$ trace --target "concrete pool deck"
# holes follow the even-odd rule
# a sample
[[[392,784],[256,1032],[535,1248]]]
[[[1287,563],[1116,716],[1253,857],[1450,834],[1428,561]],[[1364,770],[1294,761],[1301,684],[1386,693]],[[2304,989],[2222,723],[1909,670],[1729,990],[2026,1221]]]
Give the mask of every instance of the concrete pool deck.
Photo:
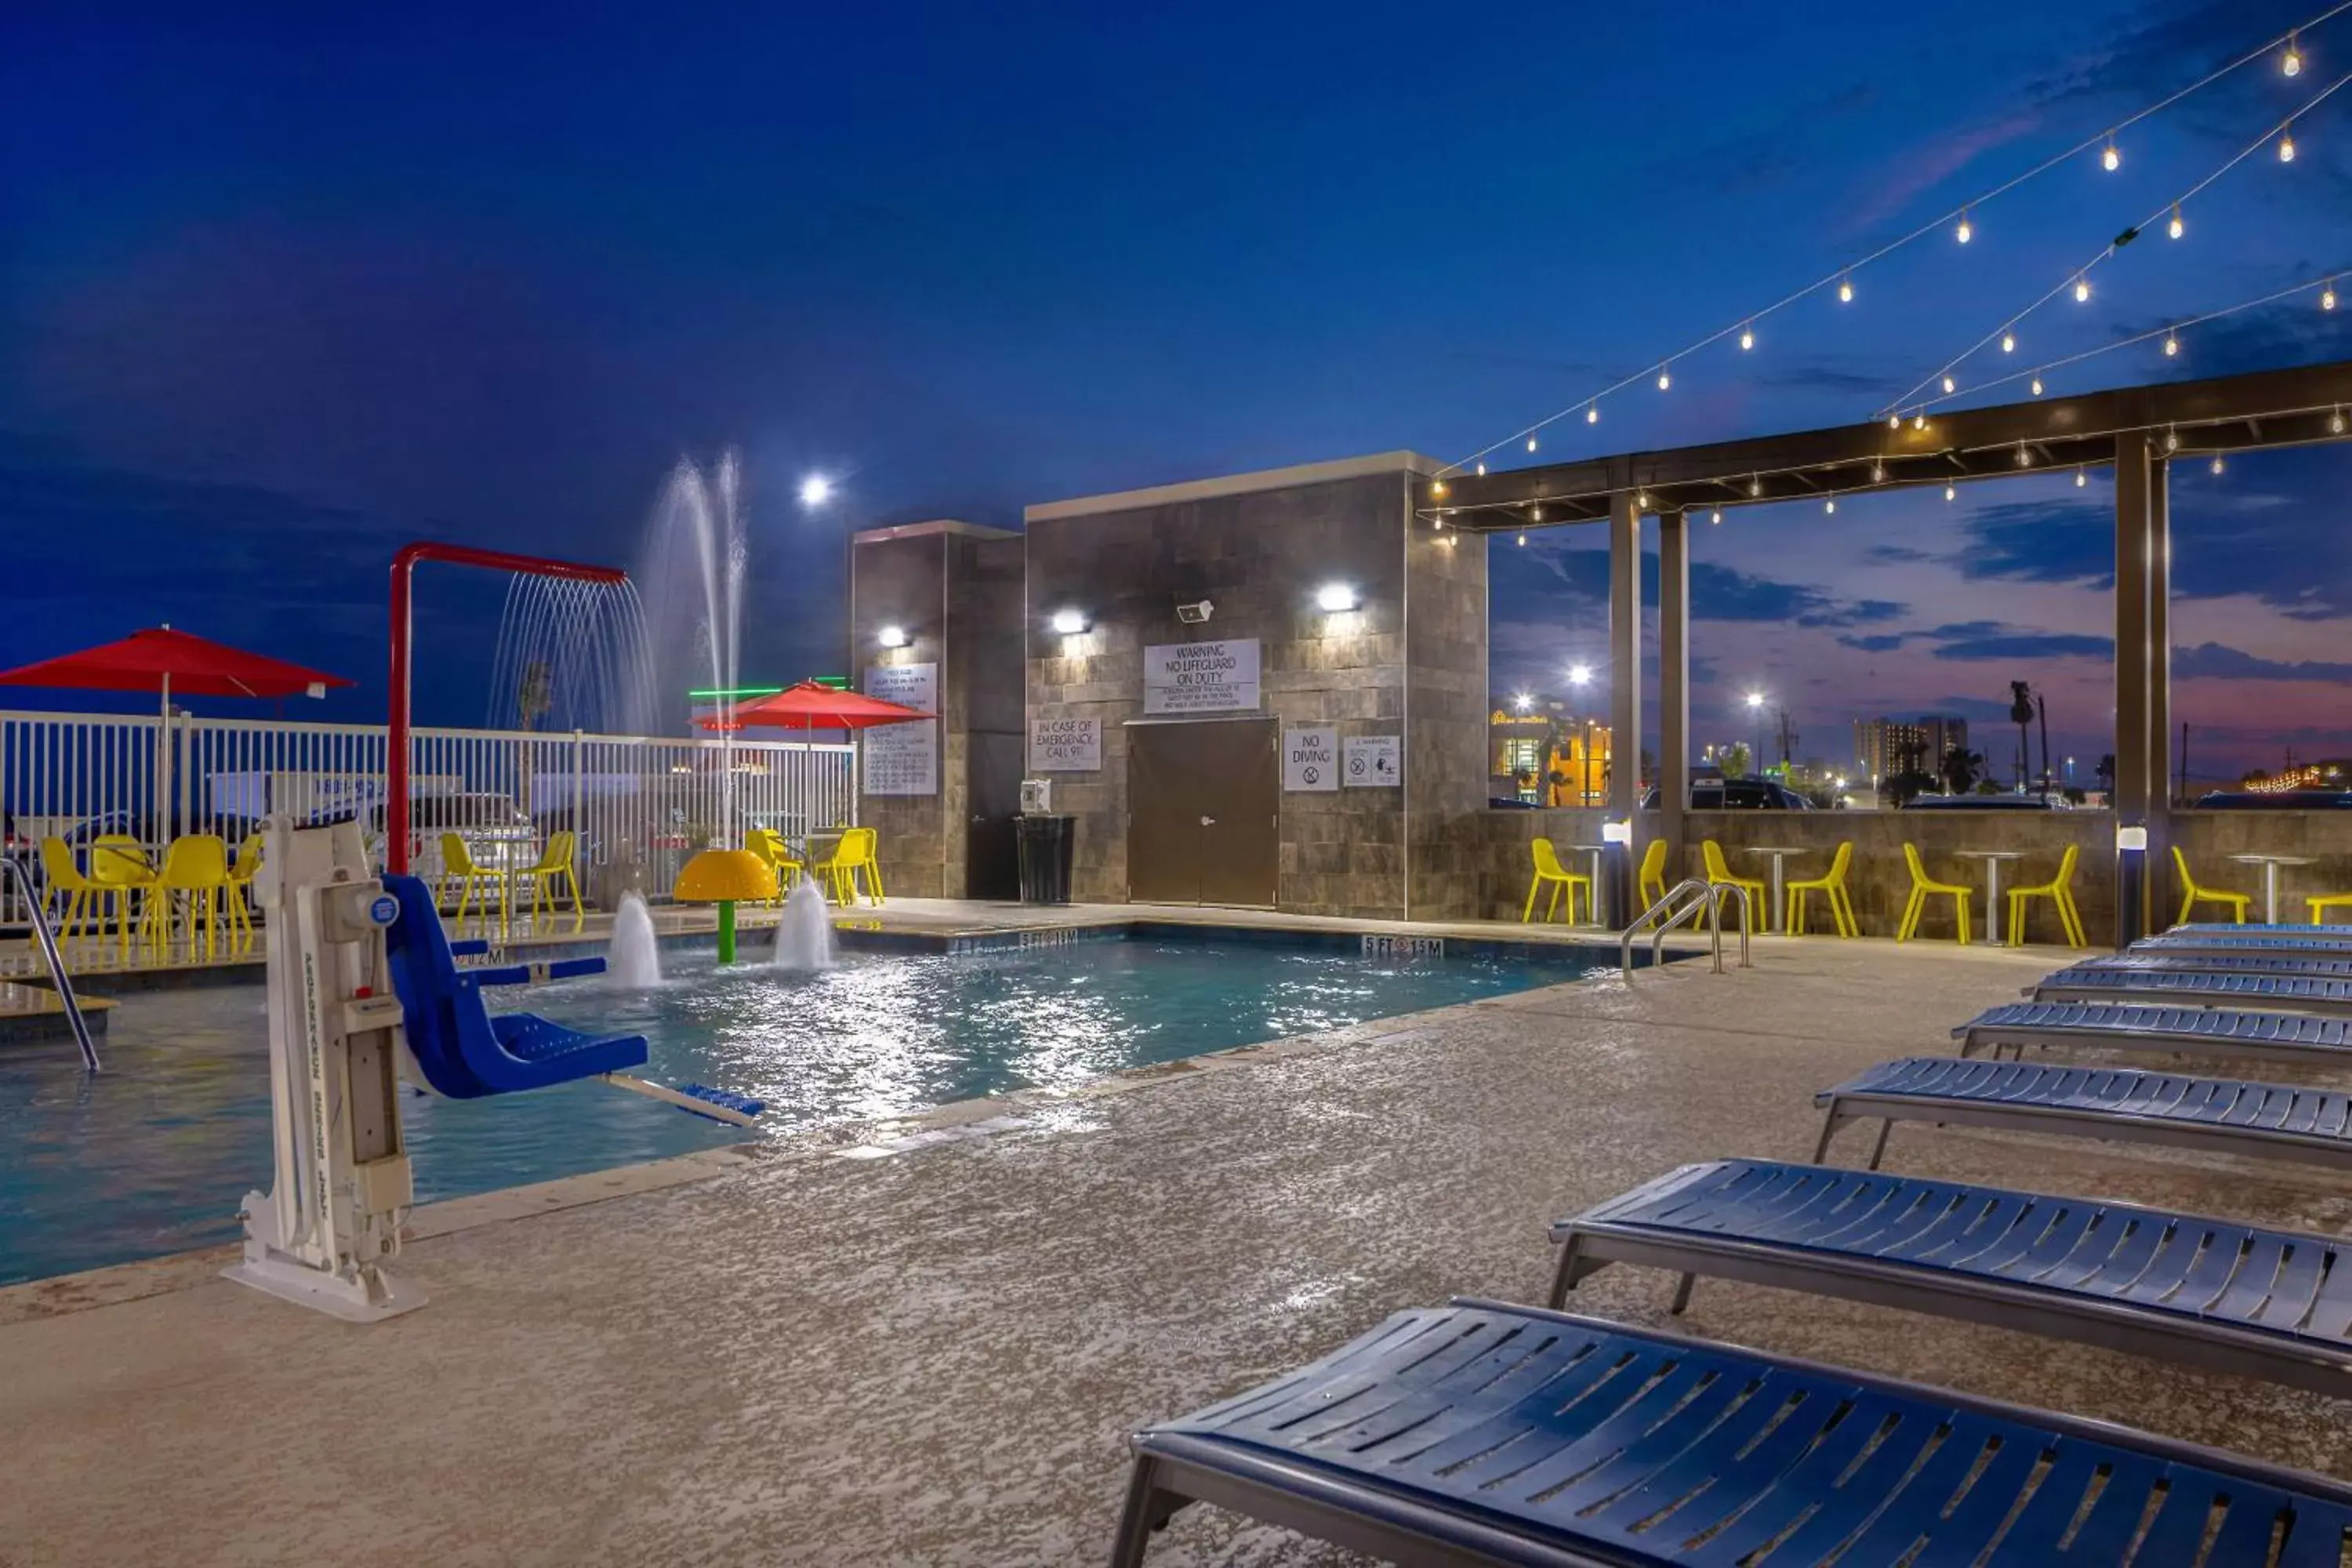
[[[562,1206],[528,1190],[427,1210],[400,1271],[433,1295],[425,1310],[368,1329],[309,1315],[173,1259],[75,1279],[106,1304],[0,1311],[0,1430],[11,1435],[0,1509],[0,1560],[12,1568],[91,1563],[1094,1564],[1107,1553],[1134,1425],[1189,1411],[1337,1345],[1393,1310],[1463,1292],[1540,1300],[1551,1262],[1544,1225],[1685,1162],[1736,1153],[1805,1159],[1818,1127],[1811,1093],[1890,1055],[1949,1049],[1947,1028],[2055,965],[2054,953],[1814,941],[1765,944],[1754,970],[1711,976],[1699,963],[1382,1021],[1232,1058],[1226,1070],[1161,1069],[1008,1104],[1029,1126],[861,1161],[810,1138],[686,1172],[652,1167]],[[1681,1329],[2114,1420],[2340,1475],[2352,1475],[2352,1426],[2340,1402],[2067,1344],[1752,1287],[1702,1282]],[[2030,1137],[1904,1127],[1889,1146],[1890,1169],[2166,1205],[2332,1232],[2352,1227],[2352,1196],[2326,1173]],[[1151,1558],[1168,1565],[1341,1563],[1359,1560],[1198,1508],[1179,1518]],[[1669,1275],[1615,1268],[1587,1282],[1579,1308],[1640,1324],[1668,1323]],[[1858,1162],[1873,1129],[1848,1130],[1832,1156]],[[115,1277],[148,1278],[155,1293],[106,1296]]]

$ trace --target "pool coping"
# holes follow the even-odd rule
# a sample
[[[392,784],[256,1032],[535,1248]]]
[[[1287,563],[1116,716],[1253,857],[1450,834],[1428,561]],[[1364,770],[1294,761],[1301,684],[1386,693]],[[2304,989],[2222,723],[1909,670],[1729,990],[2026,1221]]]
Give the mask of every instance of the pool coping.
[[[1373,1019],[1306,1035],[1277,1037],[1106,1072],[1068,1086],[1038,1086],[941,1104],[894,1117],[834,1122],[782,1135],[436,1201],[415,1207],[402,1231],[404,1244],[697,1184],[748,1170],[827,1158],[874,1161],[999,1133],[1053,1131],[1051,1110],[1314,1053],[1382,1043],[1431,1033],[1444,1016],[1601,982],[1622,984],[1619,976],[1588,975],[1583,978]],[[216,1279],[241,1257],[242,1243],[231,1242],[0,1286],[0,1329],[190,1289]],[[1568,943],[1529,943],[1554,951]]]

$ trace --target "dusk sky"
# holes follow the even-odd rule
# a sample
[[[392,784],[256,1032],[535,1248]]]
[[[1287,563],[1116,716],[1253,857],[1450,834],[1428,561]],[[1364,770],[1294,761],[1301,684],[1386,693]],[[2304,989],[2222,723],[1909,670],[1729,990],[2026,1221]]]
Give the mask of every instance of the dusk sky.
[[[84,7],[32,1],[0,33],[0,540],[9,564],[0,665],[163,621],[356,677],[360,688],[292,716],[374,720],[383,709],[384,564],[400,542],[425,535],[627,564],[667,468],[681,456],[743,448],[754,561],[745,675],[780,680],[841,668],[845,532],[936,515],[1015,525],[1024,503],[1374,451],[1463,458],[1758,310],[2168,95],[2322,9],[2319,0],[1981,5],[1957,11],[1803,5],[1137,7],[573,7],[545,22],[511,8]],[[1844,760],[1853,717],[1952,710],[1989,724],[2016,678],[2047,689],[2057,751],[2109,749],[2110,486],[2065,472],[1940,491],[1733,513],[1696,542],[1696,738],[1749,738],[1738,695],[1759,689],[1792,710],[1803,755]],[[2122,133],[2114,174],[2091,152],[1973,211],[1969,246],[1939,233],[1856,273],[1853,304],[1822,293],[1759,322],[1753,353],[1723,342],[1544,437],[1545,460],[1867,419],[2352,69],[2351,13],[2305,35],[2299,77],[2263,60]],[[2177,699],[2200,776],[2352,747],[2351,449],[2331,447],[2175,468]],[[2099,268],[2089,304],[2061,296],[1958,373],[1970,384],[2310,281],[2273,307],[2053,373],[2051,393],[2352,356],[2352,309],[2321,311],[2316,283],[2352,262],[2352,89],[2296,121],[2291,165],[2264,147],[2187,204],[2181,240],[2155,228]],[[1598,532],[1571,529],[1494,543],[1495,690],[1560,690],[1565,667],[1605,651]],[[497,586],[443,574],[426,583],[421,718],[479,721]],[[810,469],[842,479],[835,506],[806,514],[793,493]]]

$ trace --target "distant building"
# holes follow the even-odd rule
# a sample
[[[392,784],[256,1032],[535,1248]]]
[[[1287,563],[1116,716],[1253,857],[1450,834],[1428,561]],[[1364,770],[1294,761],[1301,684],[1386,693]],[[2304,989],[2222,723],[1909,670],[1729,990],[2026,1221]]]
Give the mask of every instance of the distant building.
[[[1605,797],[1611,745],[1609,726],[1575,714],[1566,702],[1530,696],[1493,710],[1490,716],[1491,794],[1549,806],[1598,805]]]
[[[1877,719],[1854,721],[1854,767],[1857,774],[1883,779],[1908,770],[1937,773],[1945,754],[1952,749],[1968,749],[1968,728],[1964,718],[1929,715],[1914,720]]]

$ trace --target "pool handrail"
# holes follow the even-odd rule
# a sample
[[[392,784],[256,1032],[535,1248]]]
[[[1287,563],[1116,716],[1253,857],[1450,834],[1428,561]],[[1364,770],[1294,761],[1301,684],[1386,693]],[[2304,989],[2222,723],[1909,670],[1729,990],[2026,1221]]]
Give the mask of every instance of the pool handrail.
[[[59,996],[88,1073],[96,1074],[101,1070],[92,1038],[69,974],[48,923],[42,900],[21,862],[14,855],[0,855],[0,863],[13,879],[27,907],[30,928],[41,950],[55,990]]]

